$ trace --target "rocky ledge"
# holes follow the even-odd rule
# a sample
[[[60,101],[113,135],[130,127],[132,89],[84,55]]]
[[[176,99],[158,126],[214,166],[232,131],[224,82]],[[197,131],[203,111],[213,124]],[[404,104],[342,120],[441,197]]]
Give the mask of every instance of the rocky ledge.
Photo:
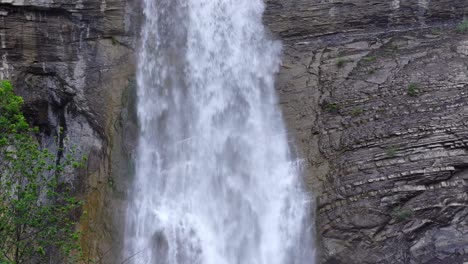
[[[330,1],[268,1],[271,6],[265,19],[275,33],[284,38],[284,60],[277,85],[283,110],[291,132],[308,167],[306,182],[317,197],[316,227],[319,241],[320,263],[335,264],[370,263],[439,263],[462,264],[468,262],[468,56],[468,36],[461,23],[462,17],[468,10],[468,1],[357,1],[350,3]]]

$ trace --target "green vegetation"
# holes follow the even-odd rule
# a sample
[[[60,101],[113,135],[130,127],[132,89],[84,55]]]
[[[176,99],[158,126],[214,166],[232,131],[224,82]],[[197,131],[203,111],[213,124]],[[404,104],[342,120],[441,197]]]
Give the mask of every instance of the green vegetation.
[[[463,33],[468,33],[468,20],[464,20],[458,24],[456,29],[458,33],[465,34]]]
[[[419,93],[418,85],[415,83],[410,83],[407,90],[407,94],[410,96],[414,96],[413,97],[418,95]]]
[[[345,64],[349,62],[348,60],[341,58],[339,58],[336,62],[337,67],[341,68],[345,66]]]
[[[53,154],[46,149],[42,149],[35,139],[33,134],[38,131],[30,128],[21,110],[23,102],[22,98],[14,94],[11,84],[7,81],[0,81],[0,226],[0,264],[50,263],[53,258],[56,263],[75,263],[81,259],[81,251],[78,241],[80,237],[79,232],[75,231],[76,215],[81,203],[71,195],[71,184],[63,180],[70,176],[84,162],[76,160],[72,157],[75,153],[63,156]]]
[[[398,207],[399,208],[395,208],[392,212],[392,216],[398,221],[405,221],[413,217],[413,212],[407,209],[402,208]]]
[[[351,114],[353,117],[357,117],[361,115],[363,112],[363,110],[359,108],[355,108],[357,109],[353,109],[353,112],[352,110]]]
[[[324,108],[327,112],[334,113],[338,113],[339,108],[337,104],[335,103],[328,103],[330,104],[326,104]]]
[[[390,146],[390,147],[386,149],[386,155],[389,157],[395,157],[396,155],[396,148],[394,146]]]
[[[432,28],[431,30],[431,34],[436,35],[441,35],[442,33],[442,29],[440,28]]]
[[[364,61],[368,63],[372,62],[376,60],[376,57],[374,56],[371,56],[363,58]]]
[[[376,69],[374,68],[370,68],[372,69],[369,69],[367,73],[370,75],[374,74],[376,71]]]
[[[114,46],[119,44],[119,43],[116,37],[114,36],[112,36],[111,39],[112,45],[114,45]]]

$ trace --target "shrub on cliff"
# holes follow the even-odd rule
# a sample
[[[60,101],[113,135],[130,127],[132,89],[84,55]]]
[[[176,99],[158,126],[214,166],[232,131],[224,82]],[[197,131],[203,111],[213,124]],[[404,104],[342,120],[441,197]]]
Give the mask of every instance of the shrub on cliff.
[[[463,33],[468,33],[468,20],[464,20],[458,24],[456,29],[458,33],[465,34]]]
[[[81,166],[82,161],[73,160],[72,155],[61,157],[41,147],[34,138],[35,131],[29,127],[21,110],[23,102],[22,98],[14,94],[11,84],[7,81],[0,81],[0,264],[41,263],[49,263],[52,256],[67,256],[59,263],[69,263],[80,257],[80,248],[78,242],[79,235],[75,230],[75,222],[73,214],[81,203],[70,195],[70,184],[60,180],[65,178],[66,174],[73,173],[73,168]]]

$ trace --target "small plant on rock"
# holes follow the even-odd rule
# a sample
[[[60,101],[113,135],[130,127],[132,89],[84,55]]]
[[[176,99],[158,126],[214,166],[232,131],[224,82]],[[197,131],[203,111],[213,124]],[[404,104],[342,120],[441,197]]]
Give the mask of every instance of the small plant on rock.
[[[463,33],[468,33],[468,20],[464,20],[458,24],[456,29],[458,33],[465,34]]]
[[[332,113],[338,113],[339,109],[338,105],[335,103],[329,103],[325,105],[324,108],[327,112]]]
[[[413,217],[413,212],[410,210],[404,208],[398,207],[393,210],[391,214],[397,221],[404,221],[408,220]]]
[[[371,56],[363,58],[364,61],[368,63],[372,62],[376,60],[376,57],[374,56]]]
[[[341,68],[345,66],[345,64],[349,62],[348,60],[341,58],[339,58],[336,63],[337,67]]]
[[[390,146],[390,147],[386,149],[386,155],[389,157],[395,157],[396,155],[396,148],[394,146]]]
[[[353,112],[352,110],[351,114],[353,117],[357,117],[361,115],[363,112],[364,111],[360,108],[355,108],[357,109],[353,109]]]
[[[120,44],[119,43],[116,37],[114,36],[112,36],[111,39],[112,45],[116,46],[116,45]]]
[[[414,96],[413,97],[418,95],[419,92],[418,85],[414,83],[410,83],[407,90],[407,94],[410,96]]]
[[[432,28],[431,30],[431,34],[436,35],[441,35],[442,33],[442,32],[441,28]]]

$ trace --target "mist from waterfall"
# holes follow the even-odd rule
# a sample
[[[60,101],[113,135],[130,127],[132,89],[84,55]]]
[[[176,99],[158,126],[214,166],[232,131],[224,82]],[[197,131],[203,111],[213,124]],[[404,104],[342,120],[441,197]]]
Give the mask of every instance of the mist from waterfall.
[[[314,264],[310,195],[305,192],[301,182],[300,163],[290,153],[284,124],[274,90],[274,78],[280,64],[281,43],[269,38],[262,23],[264,4],[262,0],[144,0],[144,16],[137,74],[137,94],[140,131],[136,162],[136,173],[133,187],[130,191],[126,219],[124,261],[131,264]]]

